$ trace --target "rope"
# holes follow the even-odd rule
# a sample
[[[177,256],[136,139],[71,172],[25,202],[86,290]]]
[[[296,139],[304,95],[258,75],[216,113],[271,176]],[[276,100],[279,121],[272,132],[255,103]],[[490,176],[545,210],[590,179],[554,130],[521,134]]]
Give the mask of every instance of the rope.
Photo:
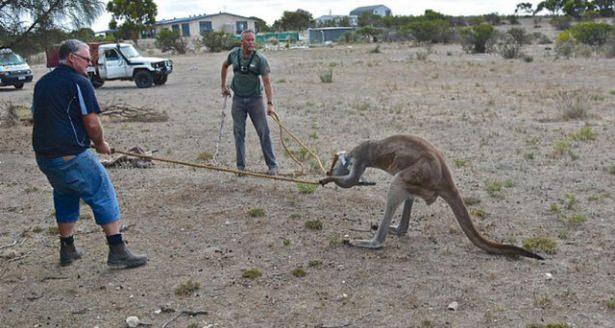
[[[290,131],[282,124],[276,112],[271,115],[272,120],[277,123],[280,129],[280,137],[282,144],[284,148],[291,158],[303,168],[303,164],[290,152],[286,145],[284,141],[283,135],[282,133],[283,131],[290,135],[297,143],[307,150],[310,155],[315,159],[322,173],[326,175],[326,171],[321,161],[317,155],[300,140]]]
[[[212,160],[215,164],[217,162],[217,158],[219,151],[219,147],[222,137],[223,131],[224,121],[226,114],[226,108],[227,100],[228,96],[226,94],[224,97],[224,101],[222,111],[221,119],[218,137],[215,147],[215,152],[212,158]]]
[[[253,172],[220,167],[212,165],[206,164],[199,164],[163,158],[123,151],[117,150],[113,150],[114,153],[122,154],[128,156],[136,157],[144,159],[155,160],[161,162],[165,162],[170,163],[199,168],[209,169],[210,170],[219,171],[241,175],[251,176],[269,179],[281,181],[291,182],[314,185],[319,185],[319,183],[315,181],[311,181],[296,179],[280,176],[275,176]]]

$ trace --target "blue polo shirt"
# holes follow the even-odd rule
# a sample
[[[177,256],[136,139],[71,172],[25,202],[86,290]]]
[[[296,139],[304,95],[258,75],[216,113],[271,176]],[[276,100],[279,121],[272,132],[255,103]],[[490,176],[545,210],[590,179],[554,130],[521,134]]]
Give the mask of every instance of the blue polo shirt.
[[[96,98],[94,89],[89,79],[77,73],[73,68],[62,64],[44,76],[35,84],[32,109],[33,117],[33,133],[32,138],[33,148],[37,155],[51,158],[79,154],[90,147],[90,140],[86,132],[82,118],[91,113],[100,113],[100,109]]]

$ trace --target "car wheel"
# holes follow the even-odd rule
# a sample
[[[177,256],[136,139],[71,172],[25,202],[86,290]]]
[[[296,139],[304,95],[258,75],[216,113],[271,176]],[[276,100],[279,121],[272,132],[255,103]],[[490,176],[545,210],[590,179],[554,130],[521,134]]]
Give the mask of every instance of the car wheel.
[[[147,71],[142,70],[135,73],[134,78],[137,87],[142,88],[147,88],[151,87],[154,81],[151,73]]]
[[[155,77],[154,82],[157,85],[164,85],[167,81],[168,76],[166,75],[159,75]]]
[[[22,89],[24,87],[24,83],[19,83],[14,85],[15,89]]]

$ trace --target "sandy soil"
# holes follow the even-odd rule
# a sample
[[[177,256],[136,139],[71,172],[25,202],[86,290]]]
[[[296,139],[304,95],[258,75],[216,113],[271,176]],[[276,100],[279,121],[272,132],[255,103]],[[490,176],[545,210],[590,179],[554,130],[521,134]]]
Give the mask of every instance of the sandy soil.
[[[608,301],[615,298],[615,192],[615,145],[615,60],[598,57],[556,60],[544,44],[524,47],[534,61],[506,60],[496,55],[467,55],[459,45],[434,46],[427,60],[417,60],[415,54],[427,50],[407,44],[382,44],[379,53],[370,53],[374,45],[266,52],[272,66],[276,108],[286,126],[309,143],[328,164],[332,152],[351,148],[362,141],[406,132],[423,136],[444,152],[462,195],[481,200],[470,208],[479,231],[496,240],[521,245],[529,238],[546,236],[558,244],[544,262],[488,255],[471,244],[459,229],[451,211],[441,199],[428,208],[421,200],[415,204],[408,236],[390,236],[380,252],[351,248],[339,243],[344,236],[370,237],[370,228],[382,217],[389,175],[369,169],[365,176],[378,185],[345,190],[328,186],[309,194],[300,192],[295,184],[233,175],[160,163],[149,169],[108,169],[120,197],[130,248],[149,253],[151,263],[141,268],[120,272],[106,269],[106,243],[85,205],[75,241],[85,257],[65,269],[58,266],[58,248],[50,186],[36,167],[30,142],[31,126],[0,127],[0,326],[15,327],[123,327],[129,315],[160,327],[176,315],[159,309],[204,310],[208,315],[178,317],[168,327],[315,327],[525,327],[531,324],[566,323],[571,327],[615,327],[615,311]],[[109,82],[96,92],[101,103],[148,107],[169,114],[168,122],[104,122],[108,140],[117,150],[139,145],[159,156],[194,162],[204,153],[214,153],[223,100],[219,95],[219,69],[225,53],[173,57],[176,69],[165,86],[138,90],[132,82]],[[562,120],[564,105],[557,93],[576,90],[583,94],[577,98],[591,116],[584,120]],[[254,129],[248,124],[248,169],[262,171],[266,170]],[[30,106],[33,83],[20,90],[0,89],[0,101],[17,105]],[[231,123],[227,115],[220,157],[226,165],[234,162]],[[588,126],[596,135],[595,140],[573,140],[560,156],[553,148]],[[283,172],[291,172],[297,167],[283,154],[276,126],[269,122]],[[333,69],[333,83],[321,83],[318,72]],[[175,293],[189,281],[200,287],[182,296]],[[322,230],[307,230],[305,221],[321,220]],[[262,275],[255,279],[241,277],[246,269],[257,269]],[[252,209],[263,209],[265,217],[251,217]],[[496,181],[503,186],[497,193],[487,191]],[[307,276],[295,277],[292,271],[303,267]],[[36,79],[45,73],[45,67],[35,66]],[[446,310],[452,301],[460,304],[456,311]],[[587,218],[585,222],[570,222],[574,216]],[[317,181],[318,173],[303,177]]]

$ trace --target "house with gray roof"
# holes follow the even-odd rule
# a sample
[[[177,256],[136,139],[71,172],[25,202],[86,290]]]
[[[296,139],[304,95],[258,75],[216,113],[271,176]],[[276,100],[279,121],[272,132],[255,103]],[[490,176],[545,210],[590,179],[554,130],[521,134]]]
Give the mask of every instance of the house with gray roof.
[[[359,7],[351,11],[349,15],[354,16],[360,16],[365,13],[369,13],[375,15],[382,16],[380,17],[391,16],[392,14],[391,9],[386,6],[382,5],[372,5],[374,6],[369,6]]]

